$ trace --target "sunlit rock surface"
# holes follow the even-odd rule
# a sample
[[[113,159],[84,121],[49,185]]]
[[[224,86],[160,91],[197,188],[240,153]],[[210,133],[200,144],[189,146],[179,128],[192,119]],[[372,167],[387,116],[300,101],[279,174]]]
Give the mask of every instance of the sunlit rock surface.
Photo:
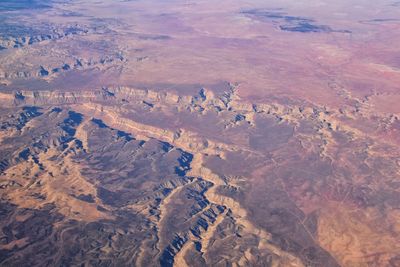
[[[0,215],[0,266],[308,266],[323,267],[400,266],[400,59],[397,45],[400,41],[400,3],[392,0],[374,1],[277,1],[191,1],[129,0],[101,1],[53,0],[15,1],[0,1]]]

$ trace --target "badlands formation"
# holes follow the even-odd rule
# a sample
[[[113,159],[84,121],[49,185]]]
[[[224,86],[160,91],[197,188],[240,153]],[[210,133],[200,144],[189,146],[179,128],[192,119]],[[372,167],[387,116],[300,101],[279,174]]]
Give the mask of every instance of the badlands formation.
[[[106,1],[52,0],[16,1],[0,1],[0,205],[0,266],[298,266],[327,267],[400,266],[400,52],[395,44],[400,42],[400,3],[395,1],[328,0],[286,1],[271,0],[197,1],[124,0]]]

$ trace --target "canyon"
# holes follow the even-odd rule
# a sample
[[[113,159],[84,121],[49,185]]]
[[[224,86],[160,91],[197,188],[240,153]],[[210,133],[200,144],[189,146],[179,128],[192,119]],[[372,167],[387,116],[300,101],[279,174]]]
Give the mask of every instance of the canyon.
[[[400,266],[400,109],[395,105],[400,98],[397,50],[387,44],[387,40],[397,41],[399,25],[394,18],[400,14],[392,2],[369,3],[339,1],[318,6],[315,0],[297,4],[288,1],[181,1],[64,1],[37,0],[20,5],[7,1],[0,3],[0,16],[5,23],[0,32],[0,266],[223,266],[312,266],[319,267]]]

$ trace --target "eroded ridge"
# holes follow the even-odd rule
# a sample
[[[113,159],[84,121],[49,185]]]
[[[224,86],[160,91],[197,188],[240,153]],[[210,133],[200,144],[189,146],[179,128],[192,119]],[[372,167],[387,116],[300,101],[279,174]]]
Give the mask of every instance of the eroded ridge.
[[[343,243],[336,236],[340,231],[345,237],[347,246],[361,255],[374,249],[371,245],[378,237],[369,230],[378,218],[375,214],[381,208],[374,199],[383,199],[389,216],[382,221],[388,230],[379,237],[387,241],[381,248],[385,252],[377,261],[395,261],[398,246],[389,230],[396,225],[395,199],[397,191],[388,185],[398,176],[398,163],[393,155],[398,152],[394,140],[380,140],[382,127],[360,128],[369,126],[356,123],[367,119],[364,114],[344,111],[338,113],[311,104],[249,103],[240,99],[233,83],[229,90],[218,94],[203,88],[195,96],[181,96],[170,93],[121,87],[107,88],[92,92],[45,92],[19,91],[2,95],[1,139],[3,150],[1,154],[1,185],[4,214],[3,221],[11,231],[4,232],[3,261],[7,265],[29,256],[37,244],[51,244],[58,253],[41,255],[37,263],[66,261],[70,264],[99,264],[119,255],[121,262],[143,265],[184,266],[235,263],[240,266],[266,264],[281,266],[334,266],[355,264],[353,256],[342,249]],[[42,220],[49,216],[55,219],[42,227],[48,227],[48,237],[34,235],[24,229],[33,219]],[[78,243],[81,255],[69,250],[71,242]],[[352,231],[355,222],[366,229],[362,234]],[[338,224],[336,218],[346,218],[351,225]],[[364,233],[368,233],[371,239],[363,245],[356,245],[365,238]],[[349,179],[348,170],[358,174],[358,179]],[[189,127],[187,120],[198,122],[198,127]],[[374,166],[379,182],[369,171]],[[213,131],[219,131],[224,137],[214,136]],[[91,246],[91,240],[96,240],[96,251]],[[380,123],[387,123],[386,117],[382,116]],[[394,126],[398,118],[394,117],[390,123]],[[52,236],[57,237],[57,242],[50,243]],[[377,167],[384,160],[386,168]],[[374,183],[382,184],[378,190]],[[209,133],[211,124],[216,127]],[[347,147],[341,146],[346,139]],[[364,181],[370,181],[368,188]]]
[[[295,266],[328,267],[400,266],[400,212],[400,117],[399,101],[400,67],[397,48],[400,4],[395,1],[263,1],[154,1],[0,0],[0,170],[0,266]]]

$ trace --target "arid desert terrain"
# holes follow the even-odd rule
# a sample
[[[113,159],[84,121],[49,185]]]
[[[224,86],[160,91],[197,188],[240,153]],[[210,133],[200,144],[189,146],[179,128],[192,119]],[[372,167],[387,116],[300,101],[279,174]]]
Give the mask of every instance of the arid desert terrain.
[[[0,266],[179,266],[364,267],[400,267],[400,2],[393,0],[219,0],[0,0]]]

